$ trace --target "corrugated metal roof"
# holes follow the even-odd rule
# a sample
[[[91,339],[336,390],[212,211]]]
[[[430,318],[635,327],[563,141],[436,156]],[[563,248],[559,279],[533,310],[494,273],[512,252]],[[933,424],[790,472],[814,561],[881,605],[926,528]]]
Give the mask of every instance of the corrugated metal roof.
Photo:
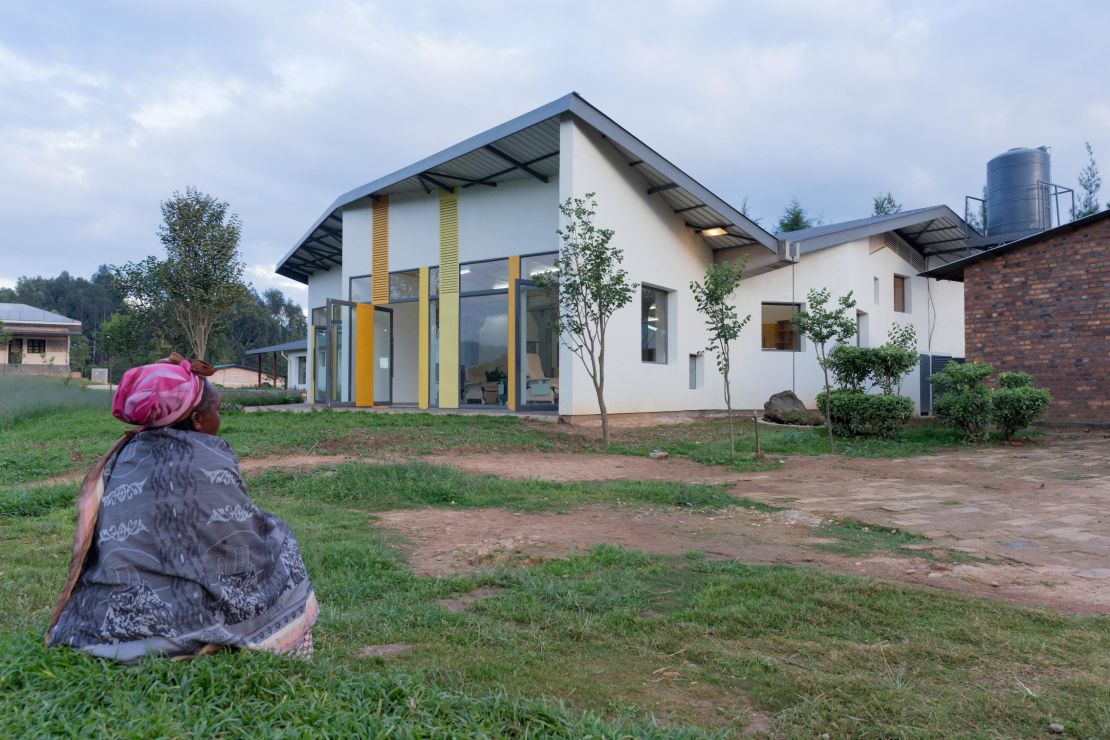
[[[977,248],[974,240],[978,234],[947,206],[939,205],[890,214],[819,226],[791,232],[780,232],[775,235],[789,242],[799,243],[799,253],[807,253],[886,232],[893,232],[927,259],[946,262]]]
[[[466,140],[400,170],[339,196],[278,264],[276,272],[304,283],[312,272],[339,264],[342,258],[341,235],[342,228],[341,213],[344,206],[367,197],[395,193],[423,191],[429,193],[438,188],[492,187],[500,182],[534,177],[545,181],[558,175],[560,117],[570,115],[601,133],[644,178],[648,194],[662,198],[692,229],[725,228],[726,235],[706,238],[712,248],[760,245],[779,255],[783,254],[777,239],[643,143],[574,92],[559,99]]]
[[[79,321],[51,312],[24,304],[12,303],[0,303],[0,321],[16,323],[63,323],[80,325]]]
[[[307,351],[307,338],[300,339],[285,343],[247,350],[244,353],[249,356],[258,355],[273,352]]]

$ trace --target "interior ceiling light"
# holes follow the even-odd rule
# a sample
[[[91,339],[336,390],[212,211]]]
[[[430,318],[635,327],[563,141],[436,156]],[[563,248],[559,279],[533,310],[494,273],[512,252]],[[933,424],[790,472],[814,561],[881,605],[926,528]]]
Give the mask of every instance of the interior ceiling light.
[[[702,236],[707,237],[723,236],[728,233],[725,228],[719,227],[713,227],[711,228],[704,229],[700,232]]]

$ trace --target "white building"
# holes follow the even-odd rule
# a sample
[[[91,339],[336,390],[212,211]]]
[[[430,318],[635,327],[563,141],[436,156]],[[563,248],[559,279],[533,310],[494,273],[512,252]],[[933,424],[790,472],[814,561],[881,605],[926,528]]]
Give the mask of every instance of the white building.
[[[940,206],[778,235],[767,232],[574,93],[338,197],[280,262],[276,272],[307,284],[311,314],[306,381],[315,404],[367,406],[389,404],[431,407],[500,406],[519,411],[551,409],[568,416],[597,414],[596,396],[580,363],[549,328],[554,306],[529,278],[550,267],[559,247],[560,201],[596,192],[598,225],[615,230],[612,245],[624,251],[624,267],[640,287],[633,302],[613,315],[607,337],[607,407],[613,413],[723,409],[723,390],[689,286],[711,262],[749,257],[737,300],[740,312],[753,318],[735,346],[734,407],[759,408],[772,393],[791,388],[811,406],[822,381],[813,348],[793,334],[789,319],[811,288],[828,287],[836,297],[852,290],[857,298],[861,344],[882,344],[892,322],[914,324],[923,355],[963,356],[963,286],[924,278],[919,272],[967,246],[970,228],[947,207]],[[920,383],[910,377],[902,390],[919,401]]]

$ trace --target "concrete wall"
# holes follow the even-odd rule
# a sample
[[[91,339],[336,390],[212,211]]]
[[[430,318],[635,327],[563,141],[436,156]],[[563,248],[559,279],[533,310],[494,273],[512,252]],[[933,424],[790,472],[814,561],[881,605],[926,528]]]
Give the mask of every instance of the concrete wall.
[[[64,369],[68,368],[69,362],[69,337],[46,336],[42,337],[28,336],[13,337],[10,341],[22,342],[23,349],[21,365],[46,366],[52,366]],[[40,338],[46,342],[45,353],[28,353],[28,340],[35,340]],[[2,342],[0,346],[0,364],[6,364],[8,360],[8,352],[9,342]]]
[[[459,190],[459,238],[460,262],[499,258],[515,255],[552,251],[558,248],[558,218],[559,186],[554,178],[545,184],[534,178],[500,183],[494,188],[478,186]]]
[[[362,276],[371,274],[371,237],[372,219],[371,200],[365,200],[344,207],[342,217],[343,249],[340,292],[325,297],[349,299],[349,279],[354,276]],[[313,305],[323,305],[323,301]]]

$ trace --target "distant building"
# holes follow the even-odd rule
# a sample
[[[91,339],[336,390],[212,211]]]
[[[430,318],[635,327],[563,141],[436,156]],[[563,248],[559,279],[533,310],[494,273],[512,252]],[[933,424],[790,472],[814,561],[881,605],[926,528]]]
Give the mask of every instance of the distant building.
[[[253,357],[257,359],[256,377],[261,372],[263,367],[269,368],[272,374],[276,374],[277,359],[279,355],[285,357],[287,361],[287,371],[284,386],[290,389],[302,390],[306,388],[307,382],[307,338],[293,341],[249,350],[244,353],[249,357]]]
[[[80,336],[82,327],[80,322],[64,316],[24,304],[0,303],[0,333],[9,337],[0,347],[0,373],[39,374],[67,374],[70,369],[70,341],[73,336]]]
[[[284,387],[284,379],[248,366],[239,364],[221,364],[215,366],[215,372],[210,379],[214,384],[227,388],[243,388],[265,386],[276,387]]]
[[[1045,417],[1050,421],[1110,425],[1110,211],[1105,211],[1028,236],[926,272],[925,276],[964,283],[966,359],[992,363],[998,371],[1023,371],[1032,374],[1036,383],[1050,388],[1054,398]]]

